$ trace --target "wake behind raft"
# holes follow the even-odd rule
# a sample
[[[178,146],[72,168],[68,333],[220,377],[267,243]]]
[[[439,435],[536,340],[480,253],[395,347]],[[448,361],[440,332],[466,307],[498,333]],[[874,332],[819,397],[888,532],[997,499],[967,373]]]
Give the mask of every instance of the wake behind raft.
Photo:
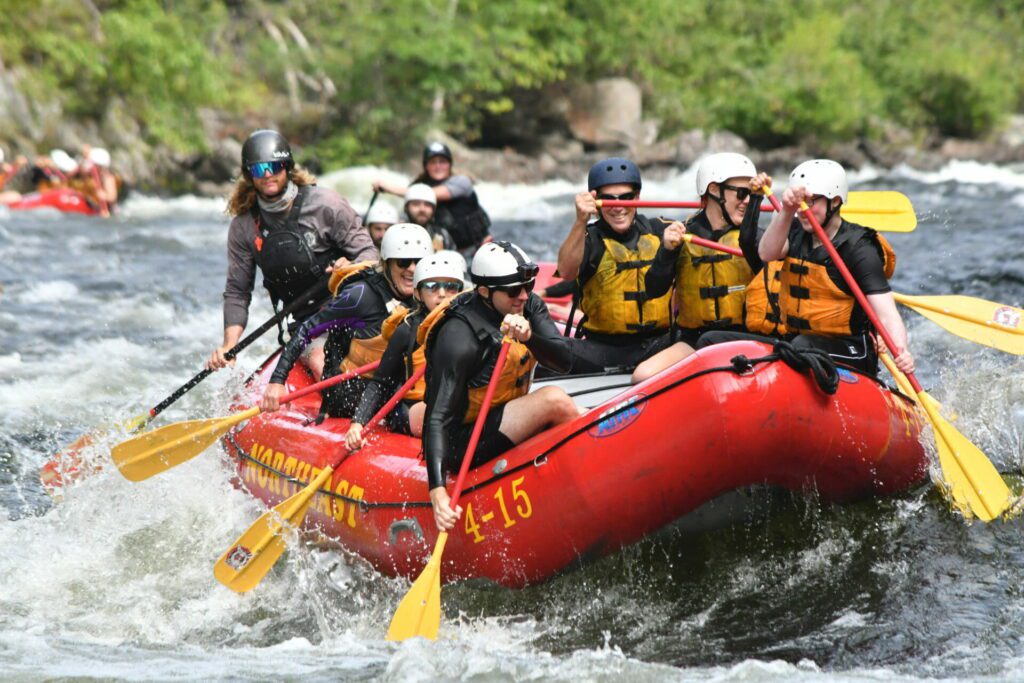
[[[762,484],[804,493],[813,491],[824,502],[845,502],[901,492],[923,481],[929,462],[920,438],[924,419],[912,400],[869,377],[840,368],[837,392],[824,393],[809,374],[797,372],[782,361],[767,359],[773,348],[754,341],[710,346],[643,384],[630,385],[628,375],[581,376],[536,381],[535,388],[557,383],[589,410],[574,421],[539,434],[469,473],[462,496],[463,516],[449,536],[441,576],[443,582],[482,577],[511,588],[547,580],[572,566],[608,555],[684,518],[721,495]],[[315,497],[303,524],[304,530],[333,539],[387,575],[414,578],[423,568],[437,539],[419,439],[378,431],[366,446],[342,463]],[[274,413],[257,415],[222,440],[237,469],[236,484],[271,507],[298,491],[342,452],[349,419],[330,418],[316,426],[321,399],[315,392]],[[249,386],[243,402],[256,403],[274,365],[272,360]],[[288,379],[289,392],[310,385],[308,372],[296,365]],[[732,362],[738,355],[760,362]]]

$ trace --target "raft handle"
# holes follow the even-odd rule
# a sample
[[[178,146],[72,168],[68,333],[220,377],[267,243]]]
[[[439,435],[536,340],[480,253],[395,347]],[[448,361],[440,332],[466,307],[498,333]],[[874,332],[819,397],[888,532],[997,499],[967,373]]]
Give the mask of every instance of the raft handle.
[[[412,518],[393,521],[389,528],[389,537],[391,545],[396,545],[399,535],[405,532],[409,532],[421,540],[425,537],[417,520]]]

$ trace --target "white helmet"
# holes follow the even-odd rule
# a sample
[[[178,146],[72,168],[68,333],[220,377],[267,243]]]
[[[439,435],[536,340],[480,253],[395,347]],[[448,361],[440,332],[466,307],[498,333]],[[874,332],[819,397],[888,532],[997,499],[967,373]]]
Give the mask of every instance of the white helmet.
[[[465,274],[465,260],[456,252],[448,250],[443,250],[422,259],[417,265],[413,277],[414,286],[418,287],[421,282],[434,279],[450,279],[462,282]]]
[[[483,245],[474,255],[471,268],[471,276],[473,284],[490,287],[525,283],[535,279],[539,270],[538,266],[532,262],[522,249],[507,241],[494,241]]]
[[[815,195],[822,195],[829,199],[839,196],[846,205],[848,193],[848,183],[845,170],[840,164],[832,160],[824,159],[814,159],[802,163],[793,170],[789,178],[788,186],[793,187],[802,186]]]
[[[378,202],[373,205],[368,212],[366,217],[365,224],[368,225],[375,223],[385,223],[392,226],[400,221],[397,209],[387,202]]]
[[[95,165],[106,168],[110,166],[111,162],[111,155],[106,149],[100,148],[91,148],[89,158]]]
[[[408,187],[404,197],[404,203],[408,203],[415,200],[424,201],[436,206],[437,200],[434,190],[428,185],[421,183],[416,183]]]
[[[739,177],[752,177],[757,174],[756,169],[752,161],[744,155],[732,152],[710,154],[701,161],[697,171],[696,178],[697,191],[699,196],[704,196],[711,183],[722,183],[730,178]]]
[[[55,149],[50,152],[50,158],[61,172],[66,173],[72,173],[76,171],[78,167],[77,163],[68,153],[61,149]]]
[[[398,223],[389,227],[385,232],[380,247],[380,255],[383,260],[402,258],[422,259],[434,253],[432,241],[430,236],[426,229],[418,225],[410,223]]]

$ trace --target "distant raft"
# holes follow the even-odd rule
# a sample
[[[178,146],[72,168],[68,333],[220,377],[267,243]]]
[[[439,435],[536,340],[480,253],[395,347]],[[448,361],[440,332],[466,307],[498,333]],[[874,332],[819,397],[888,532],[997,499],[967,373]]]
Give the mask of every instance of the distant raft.
[[[580,563],[603,557],[677,522],[683,522],[708,502],[760,484],[815,495],[825,502],[844,502],[899,493],[923,482],[929,463],[921,438],[923,417],[912,400],[869,377],[841,369],[838,391],[831,395],[781,361],[733,362],[740,355],[753,360],[771,355],[772,347],[756,342],[738,342],[708,347],[646,382],[632,387],[627,374],[541,379],[534,388],[557,383],[589,411],[573,421],[540,434],[469,473],[461,499],[464,514],[449,536],[442,569],[442,581],[482,578],[513,588],[544,581]],[[438,535],[428,497],[426,471],[418,438],[377,431],[364,449],[347,457],[314,500],[303,528],[342,544],[388,576],[416,577],[425,565]],[[349,420],[330,418],[317,426],[320,397],[314,393],[275,413],[257,415],[223,440],[237,473],[237,484],[270,507],[295,493],[344,450]],[[270,361],[243,397],[248,406],[257,400],[274,366]],[[289,392],[310,385],[306,370],[296,365],[288,379]]]
[[[89,203],[84,195],[79,191],[68,188],[59,188],[38,192],[23,195],[20,200],[6,205],[11,210],[55,209],[64,213],[76,213],[86,215],[100,215],[100,211]]]

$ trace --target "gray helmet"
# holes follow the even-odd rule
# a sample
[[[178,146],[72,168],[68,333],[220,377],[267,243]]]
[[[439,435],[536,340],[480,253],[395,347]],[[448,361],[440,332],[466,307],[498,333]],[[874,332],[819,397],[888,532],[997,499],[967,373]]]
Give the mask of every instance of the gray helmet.
[[[289,171],[294,167],[294,162],[288,141],[277,131],[266,129],[262,129],[253,132],[244,143],[242,148],[241,163],[243,175],[249,176],[249,166],[255,163],[277,161],[284,162]]]
[[[600,161],[592,166],[588,175],[588,191],[592,191],[607,185],[620,184],[628,184],[634,186],[638,192],[642,185],[640,171],[634,163],[624,158],[614,157]]]
[[[449,147],[440,141],[434,141],[425,146],[422,156],[422,162],[424,166],[432,158],[438,156],[446,158],[449,162],[453,162],[453,156]]]

